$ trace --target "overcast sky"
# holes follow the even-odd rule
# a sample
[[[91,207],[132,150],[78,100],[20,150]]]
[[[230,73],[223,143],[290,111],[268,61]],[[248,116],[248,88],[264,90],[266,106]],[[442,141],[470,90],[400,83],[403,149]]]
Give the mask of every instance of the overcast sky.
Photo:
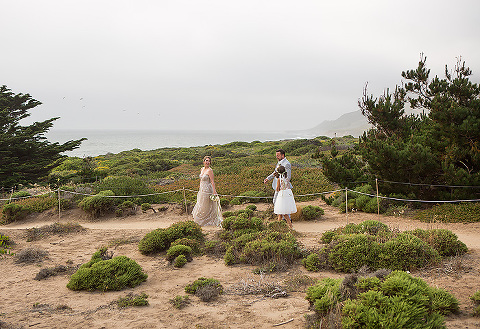
[[[181,130],[187,129],[210,130],[298,130],[311,128],[325,120],[333,120],[346,113],[358,110],[357,102],[367,81],[369,93],[378,95],[400,83],[402,70],[416,69],[422,51],[427,57],[427,65],[435,75],[443,76],[445,64],[453,68],[459,55],[473,71],[472,81],[480,83],[480,0],[329,1],[241,0],[182,1],[142,0],[129,1],[113,0],[78,1],[60,0],[3,0],[0,7],[1,13],[0,85],[5,85],[16,93],[28,93],[44,104],[32,111],[31,120],[39,121],[58,116],[54,129],[138,129]]]

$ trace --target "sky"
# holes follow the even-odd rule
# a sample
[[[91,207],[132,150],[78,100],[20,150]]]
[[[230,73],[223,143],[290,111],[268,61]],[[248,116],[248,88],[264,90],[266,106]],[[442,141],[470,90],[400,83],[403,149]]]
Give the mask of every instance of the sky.
[[[393,89],[402,82],[401,71],[417,68],[421,53],[425,53],[432,76],[444,77],[445,64],[453,69],[459,55],[473,71],[472,81],[480,83],[480,0],[408,0],[400,1],[378,0],[355,1],[285,0],[236,1],[222,0],[191,1],[137,0],[78,0],[2,0],[0,27],[2,38],[0,54],[0,85],[5,85],[15,93],[29,94],[43,104],[34,109],[25,123],[59,117],[52,129],[211,130],[237,130],[272,131],[309,129],[326,120],[335,120],[343,114],[359,110],[357,103],[367,82],[369,94],[380,96],[386,88]]]

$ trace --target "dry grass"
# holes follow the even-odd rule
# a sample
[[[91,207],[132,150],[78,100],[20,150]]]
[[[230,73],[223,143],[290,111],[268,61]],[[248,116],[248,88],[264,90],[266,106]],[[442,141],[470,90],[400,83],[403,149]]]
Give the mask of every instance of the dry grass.
[[[33,247],[29,247],[20,251],[20,252],[16,254],[15,259],[15,263],[19,264],[22,263],[29,264],[41,262],[47,257],[48,253],[47,251],[37,248]]]
[[[34,241],[53,235],[65,235],[63,234],[82,232],[87,230],[77,223],[55,223],[50,225],[46,225],[39,228],[35,227],[26,230],[26,241],[29,242]]]

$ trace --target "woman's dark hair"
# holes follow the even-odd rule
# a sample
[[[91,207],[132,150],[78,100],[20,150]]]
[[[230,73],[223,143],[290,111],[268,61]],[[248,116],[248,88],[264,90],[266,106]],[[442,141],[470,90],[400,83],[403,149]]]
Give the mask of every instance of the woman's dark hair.
[[[277,167],[276,172],[277,172],[281,175],[279,176],[286,176],[286,171],[284,166],[281,165]]]

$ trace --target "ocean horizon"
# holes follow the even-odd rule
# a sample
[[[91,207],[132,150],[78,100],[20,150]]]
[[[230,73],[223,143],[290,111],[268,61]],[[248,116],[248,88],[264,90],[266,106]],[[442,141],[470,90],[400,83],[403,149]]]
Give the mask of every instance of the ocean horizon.
[[[129,150],[138,149],[145,151],[169,147],[189,147],[224,144],[237,141],[247,142],[258,141],[264,142],[288,139],[311,138],[315,137],[311,133],[305,132],[281,131],[168,131],[144,130],[52,130],[45,134],[49,142],[56,142],[63,143],[70,140],[74,140],[82,138],[87,138],[79,148],[65,153],[68,157],[83,157],[104,155],[108,153],[118,153]]]

